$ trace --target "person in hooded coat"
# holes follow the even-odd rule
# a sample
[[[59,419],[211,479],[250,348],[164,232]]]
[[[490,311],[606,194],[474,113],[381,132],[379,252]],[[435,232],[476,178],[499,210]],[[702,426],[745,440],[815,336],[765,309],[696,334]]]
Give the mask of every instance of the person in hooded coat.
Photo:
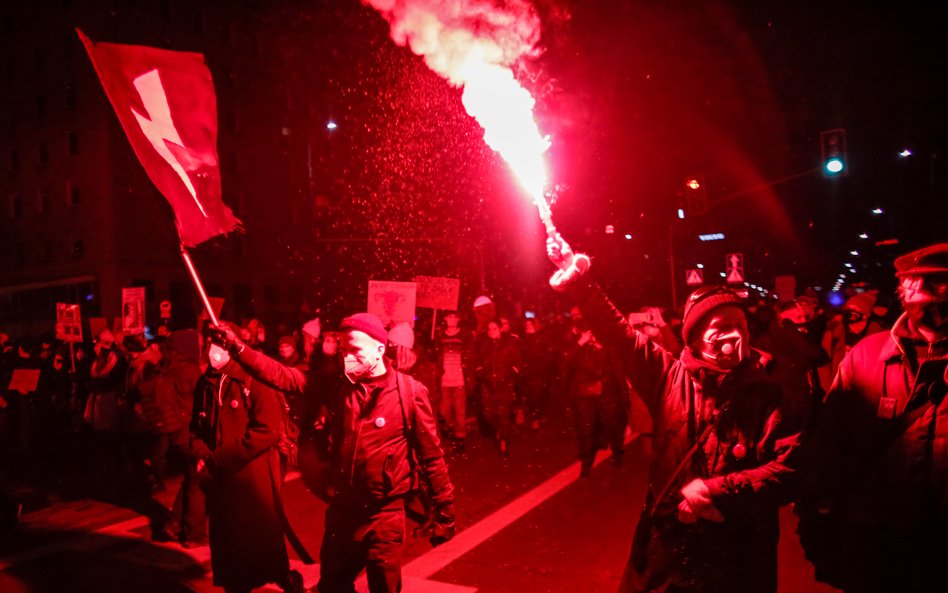
[[[799,438],[798,424],[788,420],[781,388],[768,379],[759,354],[751,349],[743,300],[735,291],[723,286],[705,286],[692,293],[685,304],[683,323],[684,348],[678,358],[627,324],[626,319],[587,275],[589,259],[579,266],[579,258],[559,235],[548,240],[548,255],[560,269],[550,281],[554,289],[570,290],[594,334],[620,357],[626,376],[647,406],[655,426],[646,502],[633,537],[632,551],[620,585],[620,592],[775,593],[777,589],[778,508],[791,500]]]

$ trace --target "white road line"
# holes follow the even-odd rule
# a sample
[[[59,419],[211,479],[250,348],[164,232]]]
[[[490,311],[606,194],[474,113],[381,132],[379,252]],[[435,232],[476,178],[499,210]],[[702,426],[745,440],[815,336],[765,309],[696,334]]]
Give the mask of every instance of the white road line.
[[[568,486],[579,478],[580,461],[577,461],[544,482],[455,536],[452,540],[433,549],[403,566],[403,575],[420,578],[428,578],[446,567]],[[611,457],[611,450],[604,455],[598,458],[593,465],[598,465]],[[639,435],[635,434],[626,440],[626,446]]]

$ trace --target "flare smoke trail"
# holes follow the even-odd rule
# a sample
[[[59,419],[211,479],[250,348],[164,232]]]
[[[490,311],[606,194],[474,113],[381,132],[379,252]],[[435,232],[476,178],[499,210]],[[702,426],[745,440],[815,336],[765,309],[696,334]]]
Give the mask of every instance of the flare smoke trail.
[[[540,132],[533,115],[534,99],[517,81],[511,68],[521,59],[536,56],[541,22],[532,6],[521,0],[362,0],[383,15],[390,24],[391,37],[398,45],[406,45],[416,54],[423,57],[428,67],[456,86],[463,87],[462,102],[466,110],[485,129],[485,142],[506,160],[520,183],[534,200],[542,201],[547,179],[546,164],[543,155],[550,143]]]

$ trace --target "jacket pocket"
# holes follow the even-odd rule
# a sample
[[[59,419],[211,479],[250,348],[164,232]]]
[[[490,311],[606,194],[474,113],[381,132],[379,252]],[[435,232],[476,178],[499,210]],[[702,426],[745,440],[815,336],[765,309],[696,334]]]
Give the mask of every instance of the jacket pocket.
[[[395,463],[393,452],[389,451],[383,463],[381,475],[382,481],[382,495],[388,495],[394,488],[396,476],[395,475],[396,468],[394,467]]]

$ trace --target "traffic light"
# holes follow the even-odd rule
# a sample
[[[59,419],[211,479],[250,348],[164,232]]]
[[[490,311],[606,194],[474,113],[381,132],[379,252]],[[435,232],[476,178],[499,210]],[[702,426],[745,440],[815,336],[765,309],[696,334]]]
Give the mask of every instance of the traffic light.
[[[708,204],[705,183],[703,177],[695,175],[686,179],[684,186],[686,211],[690,215],[702,215],[707,213],[708,209]]]
[[[846,175],[848,171],[846,140],[846,134],[844,129],[840,128],[821,132],[820,139],[822,160],[821,165],[822,174],[826,177],[837,177]]]

